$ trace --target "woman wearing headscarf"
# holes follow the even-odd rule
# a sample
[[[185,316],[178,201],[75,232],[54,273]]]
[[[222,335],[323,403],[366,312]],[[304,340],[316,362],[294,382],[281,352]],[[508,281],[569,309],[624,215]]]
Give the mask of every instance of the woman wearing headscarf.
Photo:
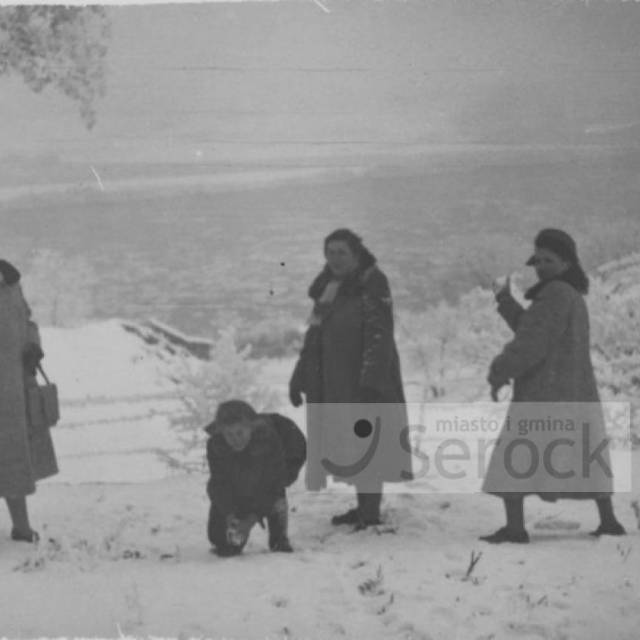
[[[558,229],[542,229],[535,238],[535,251],[526,264],[535,268],[539,281],[524,294],[530,304],[525,310],[511,295],[508,283],[496,293],[498,311],[516,335],[491,364],[488,378],[494,401],[500,388],[513,381],[513,393],[508,413],[485,475],[483,490],[504,499],[507,525],[481,539],[491,543],[511,542],[525,543],[530,540],[524,524],[523,500],[526,495],[535,494],[548,501],[564,498],[596,500],[601,524],[591,535],[621,535],[626,532],[614,515],[611,498],[613,485],[604,418],[590,355],[589,315],[584,298],[588,292],[589,281],[580,264],[575,241],[568,233]]]
[[[354,524],[358,529],[380,523],[380,507],[384,482],[401,482],[411,478],[410,449],[402,439],[407,420],[399,357],[395,343],[391,294],[386,276],[378,267],[376,259],[354,232],[348,229],[337,229],[324,239],[325,266],[309,287],[309,295],[313,302],[313,310],[301,353],[290,382],[290,398],[293,406],[300,406],[304,393],[307,405],[307,427],[308,449],[306,476],[307,489],[318,491],[325,487],[328,474],[336,476],[325,463],[338,448],[343,454],[352,444],[355,458],[359,438],[354,435],[351,424],[344,426],[345,433],[335,432],[330,408],[323,412],[323,405],[346,406],[350,403],[372,403],[384,416],[381,439],[377,442],[376,459],[370,462],[366,481],[356,473],[352,479],[341,476],[336,479],[356,486],[358,506],[332,518],[332,524]],[[366,430],[359,437],[368,438]]]
[[[49,430],[45,428],[32,429],[28,426],[25,396],[25,386],[36,374],[36,368],[43,356],[37,326],[30,318],[30,310],[24,298],[20,284],[20,272],[7,261],[0,260],[0,496],[6,501],[12,522],[11,538],[16,541],[35,542],[39,535],[32,529],[29,521],[26,497],[35,492],[35,482],[58,472],[57,464]]]

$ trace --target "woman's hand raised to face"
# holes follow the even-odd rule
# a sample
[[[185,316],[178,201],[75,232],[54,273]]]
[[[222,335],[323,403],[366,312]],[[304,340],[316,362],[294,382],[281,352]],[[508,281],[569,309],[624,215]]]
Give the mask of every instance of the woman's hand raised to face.
[[[506,276],[502,276],[495,279],[492,284],[492,288],[496,301],[503,297],[511,294],[511,274]]]

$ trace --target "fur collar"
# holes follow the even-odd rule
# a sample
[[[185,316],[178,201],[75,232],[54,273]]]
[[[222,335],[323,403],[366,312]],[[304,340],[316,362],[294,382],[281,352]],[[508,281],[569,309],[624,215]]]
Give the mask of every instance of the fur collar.
[[[343,295],[352,296],[357,295],[361,293],[370,277],[377,267],[375,262],[365,268],[359,268],[344,278],[339,285],[338,293]],[[324,291],[328,283],[334,278],[333,274],[327,264],[314,280],[308,290],[308,295],[312,300],[317,301]]]

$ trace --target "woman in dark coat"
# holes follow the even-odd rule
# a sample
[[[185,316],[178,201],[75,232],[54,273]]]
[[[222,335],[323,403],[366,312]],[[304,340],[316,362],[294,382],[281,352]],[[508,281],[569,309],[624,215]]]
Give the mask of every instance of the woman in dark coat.
[[[300,406],[304,393],[307,405],[307,433],[308,449],[306,483],[309,490],[319,490],[326,487],[327,463],[338,448],[349,460],[349,449],[354,450],[350,461],[357,462],[362,448],[362,440],[354,435],[353,426],[349,423],[340,434],[334,428],[331,412],[335,405],[346,406],[350,403],[374,403],[385,415],[376,453],[377,462],[370,462],[369,473],[351,478],[340,476],[338,480],[356,485],[358,506],[332,519],[333,524],[353,524],[360,528],[379,523],[383,482],[399,482],[411,479],[411,456],[409,447],[403,441],[403,430],[408,425],[399,358],[394,338],[392,303],[387,278],[377,265],[375,257],[370,253],[356,234],[347,229],[337,229],[323,241],[326,265],[310,286],[309,295],[315,304],[300,356],[290,381],[290,398],[293,406]]]
[[[590,355],[589,319],[584,297],[588,291],[588,279],[579,263],[575,242],[566,232],[555,229],[544,229],[535,238],[535,253],[526,264],[535,267],[539,282],[524,295],[532,303],[525,310],[511,295],[508,283],[496,293],[498,310],[515,334],[514,338],[492,362],[488,378],[494,399],[501,387],[513,380],[513,396],[506,420],[486,473],[483,490],[504,499],[507,525],[482,540],[492,543],[530,541],[524,525],[523,500],[525,495],[536,494],[549,502],[560,498],[595,499],[602,523],[592,535],[621,535],[626,532],[614,516],[611,499],[613,486],[604,419]],[[534,447],[542,453],[546,450],[550,453],[547,466],[540,465],[541,473],[521,473],[520,467],[531,470],[533,464],[530,450]],[[597,450],[596,444],[602,445],[594,465],[583,466],[590,459],[582,446],[586,441],[591,443],[589,451]],[[549,419],[542,428],[548,415],[555,421],[553,431]]]
[[[23,296],[19,282],[21,274],[9,263],[0,259],[0,495],[7,503],[13,526],[11,534],[12,540],[33,542],[38,539],[37,533],[31,529],[28,516],[26,496],[35,492],[35,481],[57,474],[57,464],[49,430],[45,428],[35,430],[28,428],[25,399],[25,386],[34,379],[36,367],[42,357],[37,326],[30,319],[30,310]]]

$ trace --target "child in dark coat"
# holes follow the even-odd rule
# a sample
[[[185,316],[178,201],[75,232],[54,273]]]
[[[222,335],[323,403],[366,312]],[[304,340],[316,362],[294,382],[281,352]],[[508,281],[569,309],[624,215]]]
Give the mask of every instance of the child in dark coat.
[[[267,519],[269,534],[269,548],[273,551],[292,552],[288,537],[288,507],[285,488],[294,482],[306,458],[306,440],[294,422],[278,414],[258,414],[247,402],[232,400],[219,404],[215,419],[206,429],[210,436],[207,445],[207,457],[210,471],[207,492],[211,502],[208,526],[208,538],[219,556],[237,555],[242,551],[255,524]]]

